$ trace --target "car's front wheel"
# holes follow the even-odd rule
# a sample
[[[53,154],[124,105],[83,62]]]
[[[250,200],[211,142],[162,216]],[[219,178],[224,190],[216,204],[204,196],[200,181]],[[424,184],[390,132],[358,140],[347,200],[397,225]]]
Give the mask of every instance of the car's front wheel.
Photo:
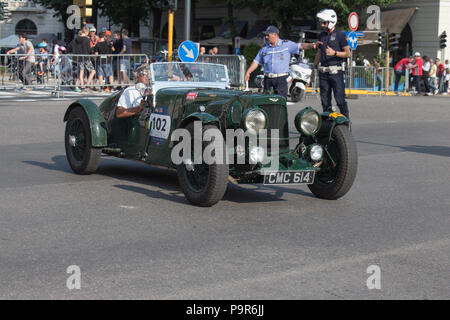
[[[302,101],[305,96],[306,91],[298,87],[293,84],[291,90],[290,95],[291,97],[291,101],[296,103]]]
[[[195,163],[194,155],[191,151],[191,157],[184,159],[183,163],[177,166],[177,174],[180,185],[187,199],[193,204],[202,207],[209,207],[215,205],[222,199],[227,189],[229,170],[228,166],[222,157],[212,164],[206,164],[203,158],[201,163]],[[202,137],[195,137],[194,134],[194,122],[192,122],[185,127],[189,132],[191,136],[191,149],[193,152],[194,141],[199,139],[203,141]],[[204,132],[210,129],[217,130],[216,126],[208,125],[204,125],[202,129],[202,136]],[[202,142],[203,150],[211,143]],[[225,147],[223,146],[223,152],[225,152]]]
[[[80,107],[75,107],[70,113],[68,119],[65,132],[65,148],[68,161],[73,171],[78,174],[85,175],[93,173],[97,170],[102,150],[101,148],[96,148],[92,146],[92,140],[89,120],[84,110]]]
[[[353,184],[357,173],[358,159],[356,144],[348,127],[344,125],[340,125],[335,127],[332,134],[331,141],[327,149],[329,155],[324,155],[324,163],[322,164],[320,172],[317,173],[314,184],[308,186],[313,194],[320,198],[334,200],[341,198],[349,191]],[[325,145],[328,138],[326,135],[318,139]]]

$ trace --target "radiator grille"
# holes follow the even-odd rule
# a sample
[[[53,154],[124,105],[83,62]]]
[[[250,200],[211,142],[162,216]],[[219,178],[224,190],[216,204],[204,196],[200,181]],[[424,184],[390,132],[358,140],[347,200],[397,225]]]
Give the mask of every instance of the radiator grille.
[[[289,127],[287,114],[287,110],[285,106],[276,104],[269,105],[264,105],[258,106],[267,113],[269,119],[268,130],[269,130],[268,135],[269,141],[268,143],[269,149],[271,144],[270,141],[270,129],[279,129],[279,140],[280,138],[279,145],[280,149],[283,148],[289,148]]]

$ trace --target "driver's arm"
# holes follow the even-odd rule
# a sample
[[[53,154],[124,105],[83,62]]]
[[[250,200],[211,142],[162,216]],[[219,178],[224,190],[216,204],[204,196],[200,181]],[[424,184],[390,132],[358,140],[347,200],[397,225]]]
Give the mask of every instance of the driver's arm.
[[[146,100],[142,99],[139,106],[137,107],[131,108],[127,108],[120,106],[117,107],[117,111],[116,112],[117,118],[127,118],[138,114],[144,110],[145,102],[145,101]]]

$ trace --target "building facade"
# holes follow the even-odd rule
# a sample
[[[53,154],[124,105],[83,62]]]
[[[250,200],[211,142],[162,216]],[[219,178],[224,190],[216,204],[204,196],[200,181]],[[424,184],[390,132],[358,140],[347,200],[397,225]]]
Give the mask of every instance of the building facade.
[[[422,56],[426,55],[434,59],[437,57],[446,59],[450,59],[450,50],[441,50],[439,47],[439,36],[444,31],[450,34],[450,0],[404,0],[389,6],[390,9],[394,9],[415,8],[416,10],[414,14],[411,18],[406,27],[409,27],[411,31],[411,53],[420,52]]]
[[[29,0],[13,0],[5,1],[0,1],[6,4],[5,8],[10,12],[9,17],[2,21],[0,21],[0,39],[22,32],[27,33],[32,38],[42,34],[52,34],[60,40],[63,40],[64,30],[64,24],[53,16],[55,12],[53,10],[49,10]]]

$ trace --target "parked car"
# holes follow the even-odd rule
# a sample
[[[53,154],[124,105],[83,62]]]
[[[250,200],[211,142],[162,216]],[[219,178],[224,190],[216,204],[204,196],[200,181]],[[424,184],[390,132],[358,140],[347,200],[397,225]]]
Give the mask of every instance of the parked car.
[[[116,117],[116,108],[121,92],[117,92],[108,97],[98,106],[91,100],[81,99],[71,104],[63,117],[66,122],[65,145],[68,162],[76,174],[91,174],[97,170],[102,154],[133,160],[177,170],[178,179],[185,196],[192,204],[205,207],[214,205],[221,200],[229,183],[278,185],[291,184],[306,184],[317,197],[327,199],[337,199],[345,195],[353,184],[357,170],[357,151],[349,125],[349,119],[334,111],[320,113],[310,107],[301,110],[294,119],[295,126],[300,134],[294,149],[290,149],[289,125],[286,99],[277,95],[257,94],[229,89],[227,66],[217,64],[176,62],[172,63],[154,63],[150,65],[151,81],[146,94],[141,83],[137,88],[143,93],[146,104],[144,111],[138,116],[122,119]],[[230,131],[246,134],[243,144],[229,140],[214,150],[215,159],[212,163],[197,155],[206,153],[220,137],[225,139]],[[189,148],[177,153],[182,160],[174,161],[174,154],[183,142],[190,142]],[[207,132],[214,132],[216,138],[209,140],[204,139]],[[173,139],[187,133],[189,140]],[[256,145],[250,142],[255,138],[259,139]],[[195,134],[199,127],[200,136]]]

